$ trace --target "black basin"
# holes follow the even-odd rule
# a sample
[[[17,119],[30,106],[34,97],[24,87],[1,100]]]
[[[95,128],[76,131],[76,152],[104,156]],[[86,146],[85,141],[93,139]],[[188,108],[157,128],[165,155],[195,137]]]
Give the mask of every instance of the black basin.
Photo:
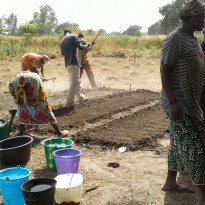
[[[0,160],[3,165],[10,166],[16,166],[21,165],[27,163],[30,159],[31,150],[32,146],[33,138],[29,136],[20,136],[16,137],[13,137],[0,141]]]

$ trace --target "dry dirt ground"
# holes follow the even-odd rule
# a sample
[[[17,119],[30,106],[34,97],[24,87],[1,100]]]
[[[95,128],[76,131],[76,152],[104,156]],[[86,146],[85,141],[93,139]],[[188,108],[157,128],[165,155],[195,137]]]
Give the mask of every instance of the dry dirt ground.
[[[60,56],[55,59],[52,59],[50,64],[46,66],[46,71],[47,78],[57,77],[54,82],[51,80],[44,83],[48,94],[48,99],[51,103],[61,129],[69,129],[69,138],[76,142],[72,147],[82,150],[79,172],[83,174],[84,179],[81,205],[117,205],[121,204],[130,205],[195,205],[197,200],[197,189],[191,182],[188,174],[180,174],[177,181],[194,190],[194,193],[185,194],[170,192],[165,193],[159,189],[163,184],[166,176],[167,166],[167,154],[169,143],[168,132],[169,134],[168,120],[158,104],[159,93],[161,86],[159,72],[159,58],[137,58],[135,65],[133,58],[91,58],[90,63],[94,72],[97,83],[99,87],[91,90],[87,77],[84,72],[81,85],[85,95],[90,99],[82,105],[76,105],[73,113],[67,113],[62,107],[65,100],[68,79],[68,75],[63,65],[63,60]],[[44,148],[40,142],[44,139],[54,137],[53,131],[50,125],[45,126],[40,126],[33,143],[31,157],[26,167],[33,171],[30,178],[47,177],[55,177],[57,173],[46,170],[46,166]],[[1,118],[9,120],[10,116],[8,110],[16,107],[7,89],[8,82],[20,71],[20,62],[0,62],[1,73],[0,82],[1,90],[0,113]],[[14,136],[17,129],[18,121],[16,116],[12,126],[12,136]],[[116,168],[108,167],[109,162],[118,162],[120,166]],[[126,151],[122,153],[117,150],[122,146],[126,147]],[[0,164],[0,169],[7,168]]]

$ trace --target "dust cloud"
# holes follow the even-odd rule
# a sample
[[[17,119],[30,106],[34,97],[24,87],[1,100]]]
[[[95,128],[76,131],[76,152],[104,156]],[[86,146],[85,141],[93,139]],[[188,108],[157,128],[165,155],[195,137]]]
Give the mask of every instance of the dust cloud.
[[[68,90],[68,80],[65,80],[67,79],[60,76],[57,76],[56,79],[52,79],[45,82],[44,81],[44,86],[47,93],[55,93],[65,91],[67,88]]]
[[[57,76],[55,80],[52,79],[45,82],[44,81],[44,86],[47,94],[52,94],[65,91],[66,90],[68,90],[69,82],[69,76]],[[88,88],[90,87],[89,83],[81,80],[81,88]]]

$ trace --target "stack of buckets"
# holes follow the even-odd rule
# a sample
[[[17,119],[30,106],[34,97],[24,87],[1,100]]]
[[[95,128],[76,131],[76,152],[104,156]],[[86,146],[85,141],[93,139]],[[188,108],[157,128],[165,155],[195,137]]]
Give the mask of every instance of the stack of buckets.
[[[55,200],[57,204],[79,204],[82,196],[83,177],[82,174],[78,173],[80,158],[82,152],[76,149],[72,149],[73,141],[69,139],[65,138],[50,138],[52,139],[47,139],[41,142],[44,147],[46,162],[46,166],[47,170],[57,172],[57,176],[55,179],[47,178],[41,178],[33,179],[29,180],[31,172],[29,169],[23,168],[19,166],[14,168],[10,168],[0,171],[0,189],[2,196],[3,204],[6,205],[53,205]]]

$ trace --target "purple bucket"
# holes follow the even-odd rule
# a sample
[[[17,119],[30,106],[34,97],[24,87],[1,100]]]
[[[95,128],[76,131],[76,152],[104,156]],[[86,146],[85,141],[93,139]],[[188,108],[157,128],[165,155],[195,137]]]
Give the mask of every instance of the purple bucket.
[[[57,170],[57,174],[60,175],[58,174],[74,173],[78,173],[79,165],[80,161],[80,157],[82,153],[80,150],[69,148],[63,148],[65,149],[60,149],[53,152],[53,155],[54,157]]]

